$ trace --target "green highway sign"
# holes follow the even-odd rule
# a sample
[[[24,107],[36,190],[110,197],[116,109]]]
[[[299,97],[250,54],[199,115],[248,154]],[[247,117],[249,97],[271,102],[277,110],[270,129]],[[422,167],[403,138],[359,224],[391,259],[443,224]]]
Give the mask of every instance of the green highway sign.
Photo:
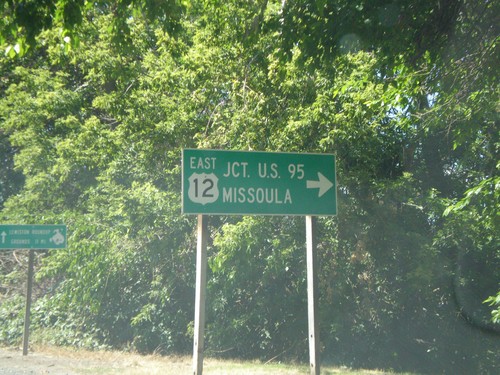
[[[55,249],[66,248],[67,242],[66,229],[67,229],[66,225],[6,225],[0,224],[0,249]]]
[[[182,155],[182,202],[183,214],[222,214],[295,215],[306,215],[323,216],[336,214],[336,184],[335,155],[328,154],[291,153],[184,149]]]

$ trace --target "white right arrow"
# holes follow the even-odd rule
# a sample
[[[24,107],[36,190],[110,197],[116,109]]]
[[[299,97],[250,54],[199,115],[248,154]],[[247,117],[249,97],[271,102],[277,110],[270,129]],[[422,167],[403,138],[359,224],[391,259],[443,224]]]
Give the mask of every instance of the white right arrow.
[[[330,181],[323,175],[319,172],[318,173],[318,180],[308,180],[306,181],[306,185],[308,189],[317,188],[319,188],[318,197],[320,197],[326,193],[327,191],[333,187],[333,183]]]

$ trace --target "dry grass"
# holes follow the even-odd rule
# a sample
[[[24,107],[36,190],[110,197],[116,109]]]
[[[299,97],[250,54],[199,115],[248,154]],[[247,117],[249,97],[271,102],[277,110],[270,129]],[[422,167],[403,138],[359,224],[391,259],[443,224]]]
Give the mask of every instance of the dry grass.
[[[73,374],[120,375],[173,375],[192,374],[192,357],[170,356],[166,357],[151,355],[144,356],[139,354],[111,351],[89,351],[55,347],[34,347],[27,357],[22,357],[21,351],[0,349],[0,368],[9,369],[14,375],[16,370],[28,370],[35,374],[42,374],[49,373],[53,375]],[[213,375],[296,375],[309,374],[307,365],[298,365],[252,362],[231,361],[206,358],[204,362],[204,374]],[[321,375],[382,375],[390,373],[374,370],[351,370],[344,368],[322,367]]]

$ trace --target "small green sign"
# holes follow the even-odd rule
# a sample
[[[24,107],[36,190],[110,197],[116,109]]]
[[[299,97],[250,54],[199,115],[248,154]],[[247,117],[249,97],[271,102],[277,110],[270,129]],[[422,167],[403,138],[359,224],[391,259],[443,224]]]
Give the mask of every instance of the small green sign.
[[[55,249],[66,248],[67,242],[67,238],[66,233],[67,229],[66,225],[0,225],[0,249]]]
[[[260,152],[184,149],[182,157],[182,200],[183,214],[248,214],[271,215],[308,215],[323,216],[336,214],[336,196],[335,155],[328,154]]]

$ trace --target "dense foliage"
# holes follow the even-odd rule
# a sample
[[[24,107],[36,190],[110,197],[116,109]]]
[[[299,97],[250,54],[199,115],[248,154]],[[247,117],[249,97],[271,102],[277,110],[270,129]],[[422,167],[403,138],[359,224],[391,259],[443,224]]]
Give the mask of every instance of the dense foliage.
[[[65,223],[68,227],[68,249],[38,253],[33,321],[34,339],[77,346],[129,348],[143,352],[189,353],[192,347],[196,236],[194,217],[180,215],[180,154],[183,147],[336,153],[339,216],[320,219],[318,241],[322,360],[352,366],[402,369],[433,373],[494,373],[498,370],[500,269],[498,67],[498,2],[465,0],[397,1],[196,0],[176,1],[67,0],[39,1],[2,1],[1,35],[5,56],[0,57],[0,223]],[[206,350],[211,355],[282,360],[307,358],[307,328],[304,219],[298,217],[210,217]],[[1,251],[0,256],[0,343],[17,344],[21,336],[26,257],[23,251]]]

